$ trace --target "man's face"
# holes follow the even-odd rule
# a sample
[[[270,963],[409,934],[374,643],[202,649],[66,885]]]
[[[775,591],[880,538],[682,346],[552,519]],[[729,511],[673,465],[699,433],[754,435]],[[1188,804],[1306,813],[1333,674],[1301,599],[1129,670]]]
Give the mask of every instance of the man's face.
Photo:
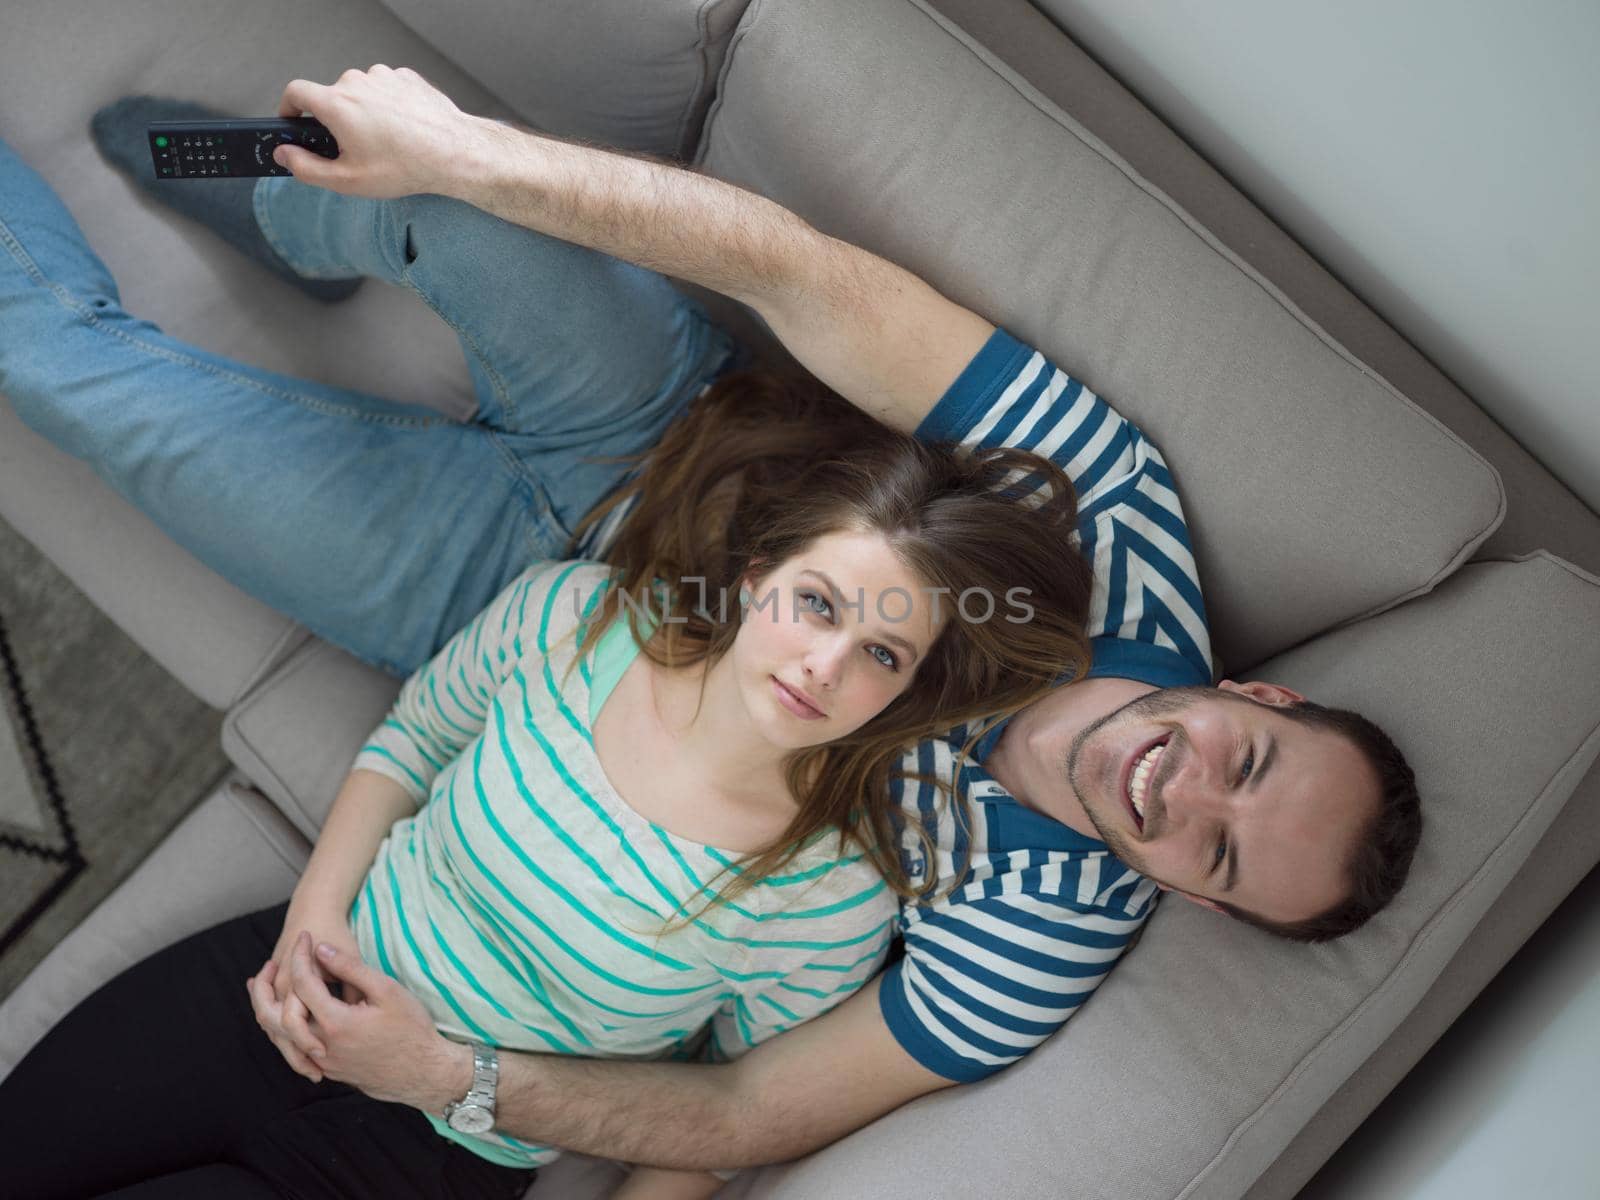
[[[1283,694],[1269,685],[1224,683],[1221,689],[1175,687],[1139,697],[1083,729],[1071,745],[1067,765],[1068,780],[1102,839],[1122,861],[1163,886],[1211,907],[1222,901],[1276,922],[1300,921],[1326,911],[1347,896],[1346,866],[1356,839],[1377,808],[1378,778],[1356,747],[1340,735],[1300,724],[1282,712]]]

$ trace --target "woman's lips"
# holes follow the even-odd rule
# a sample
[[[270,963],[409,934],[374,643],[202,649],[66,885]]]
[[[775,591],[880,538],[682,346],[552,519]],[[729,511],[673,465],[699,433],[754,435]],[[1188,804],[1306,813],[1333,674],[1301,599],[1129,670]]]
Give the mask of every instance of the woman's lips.
[[[825,714],[805,700],[800,695],[773,676],[771,680],[780,703],[792,714],[804,720],[819,720],[824,718]]]

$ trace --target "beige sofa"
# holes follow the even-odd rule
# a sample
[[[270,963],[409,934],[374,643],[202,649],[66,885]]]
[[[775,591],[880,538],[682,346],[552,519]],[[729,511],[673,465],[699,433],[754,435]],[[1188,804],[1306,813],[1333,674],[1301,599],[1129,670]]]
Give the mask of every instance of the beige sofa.
[[[1275,679],[1329,702],[1359,707],[1390,728],[1417,767],[1428,822],[1412,881],[1398,902],[1358,935],[1324,947],[1293,946],[1186,905],[1163,904],[1139,945],[1063,1032],[1002,1076],[923,1099],[800,1163],[741,1175],[731,1194],[766,1197],[899,1196],[1290,1197],[1600,857],[1600,553],[1600,522],[1465,396],[1106,75],[1053,24],[1043,0],[577,0],[475,3],[143,0],[73,8],[16,0],[0,48],[0,132],[57,187],[117,276],[128,308],[215,352],[467,415],[470,385],[451,334],[408,293],[372,286],[326,310],[145,202],[96,158],[85,129],[94,108],[133,90],[185,94],[239,111],[269,112],[285,80],[382,62],[415,66],[469,109],[685,160],[783,201],[823,229],[889,256],[1046,351],[1139,424],[1164,449],[1190,517],[1221,668],[1231,677]],[[399,687],[219,580],[74,462],[31,434],[0,396],[0,511],[193,692],[226,713],[224,745],[246,781],[211,798],[0,1007],[0,1072],[12,1064],[61,1011],[121,967],[183,933],[285,896],[357,747]],[[544,1173],[535,1196],[583,1195],[605,1186],[606,1168],[573,1158]],[[756,323],[724,308],[743,335],[761,343]]]

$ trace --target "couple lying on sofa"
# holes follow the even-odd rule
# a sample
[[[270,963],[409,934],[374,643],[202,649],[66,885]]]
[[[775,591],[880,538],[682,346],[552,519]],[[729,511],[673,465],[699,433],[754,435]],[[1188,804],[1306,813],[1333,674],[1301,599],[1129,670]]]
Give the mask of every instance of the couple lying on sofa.
[[[144,122],[196,113],[175,101],[122,101],[95,118],[107,157],[321,300],[338,300],[369,274],[413,289],[458,331],[480,404],[473,422],[256,369],[181,344],[121,309],[111,277],[43,181],[0,145],[0,385],[29,425],[93,467],[203,561],[332,642],[406,680],[393,711],[359,753],[290,902],[201,933],[137,965],[67,1015],[0,1087],[10,1183],[27,1195],[86,1195],[147,1181],[139,1195],[514,1195],[557,1146],[638,1163],[628,1195],[705,1195],[721,1170],[795,1157],[921,1094],[1000,1071],[1062,1026],[1114,965],[1164,890],[1294,939],[1323,940],[1356,929],[1399,890],[1421,827],[1417,792],[1402,755],[1372,723],[1265,682],[1213,686],[1203,605],[1180,504],[1162,457],[1139,432],[1041,355],[888,262],[822,235],[770,201],[681,169],[563,143],[466,115],[413,72],[377,66],[328,86],[291,82],[281,111],[316,115],[339,140],[337,161],[280,148],[294,179],[156,185],[149,177]],[[695,281],[749,304],[835,398],[740,370],[731,341],[657,272]]]

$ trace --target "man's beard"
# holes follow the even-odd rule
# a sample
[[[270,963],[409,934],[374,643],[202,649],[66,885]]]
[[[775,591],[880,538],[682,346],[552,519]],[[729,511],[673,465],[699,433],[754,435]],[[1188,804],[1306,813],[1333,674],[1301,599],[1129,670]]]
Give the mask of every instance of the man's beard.
[[[1142,857],[1123,831],[1112,824],[1108,813],[1103,820],[1080,786],[1079,765],[1080,753],[1091,737],[1103,727],[1120,720],[1131,722],[1170,715],[1188,707],[1201,698],[1216,694],[1218,689],[1206,686],[1182,686],[1162,689],[1137,697],[1085,727],[1074,739],[1067,756],[1066,767],[1067,780],[1081,806],[1103,841],[1118,860],[1142,874],[1148,875],[1141,864]],[[1112,787],[1118,784],[1118,776],[1113,772]],[[1117,807],[1121,808],[1121,797],[1116,797]]]

